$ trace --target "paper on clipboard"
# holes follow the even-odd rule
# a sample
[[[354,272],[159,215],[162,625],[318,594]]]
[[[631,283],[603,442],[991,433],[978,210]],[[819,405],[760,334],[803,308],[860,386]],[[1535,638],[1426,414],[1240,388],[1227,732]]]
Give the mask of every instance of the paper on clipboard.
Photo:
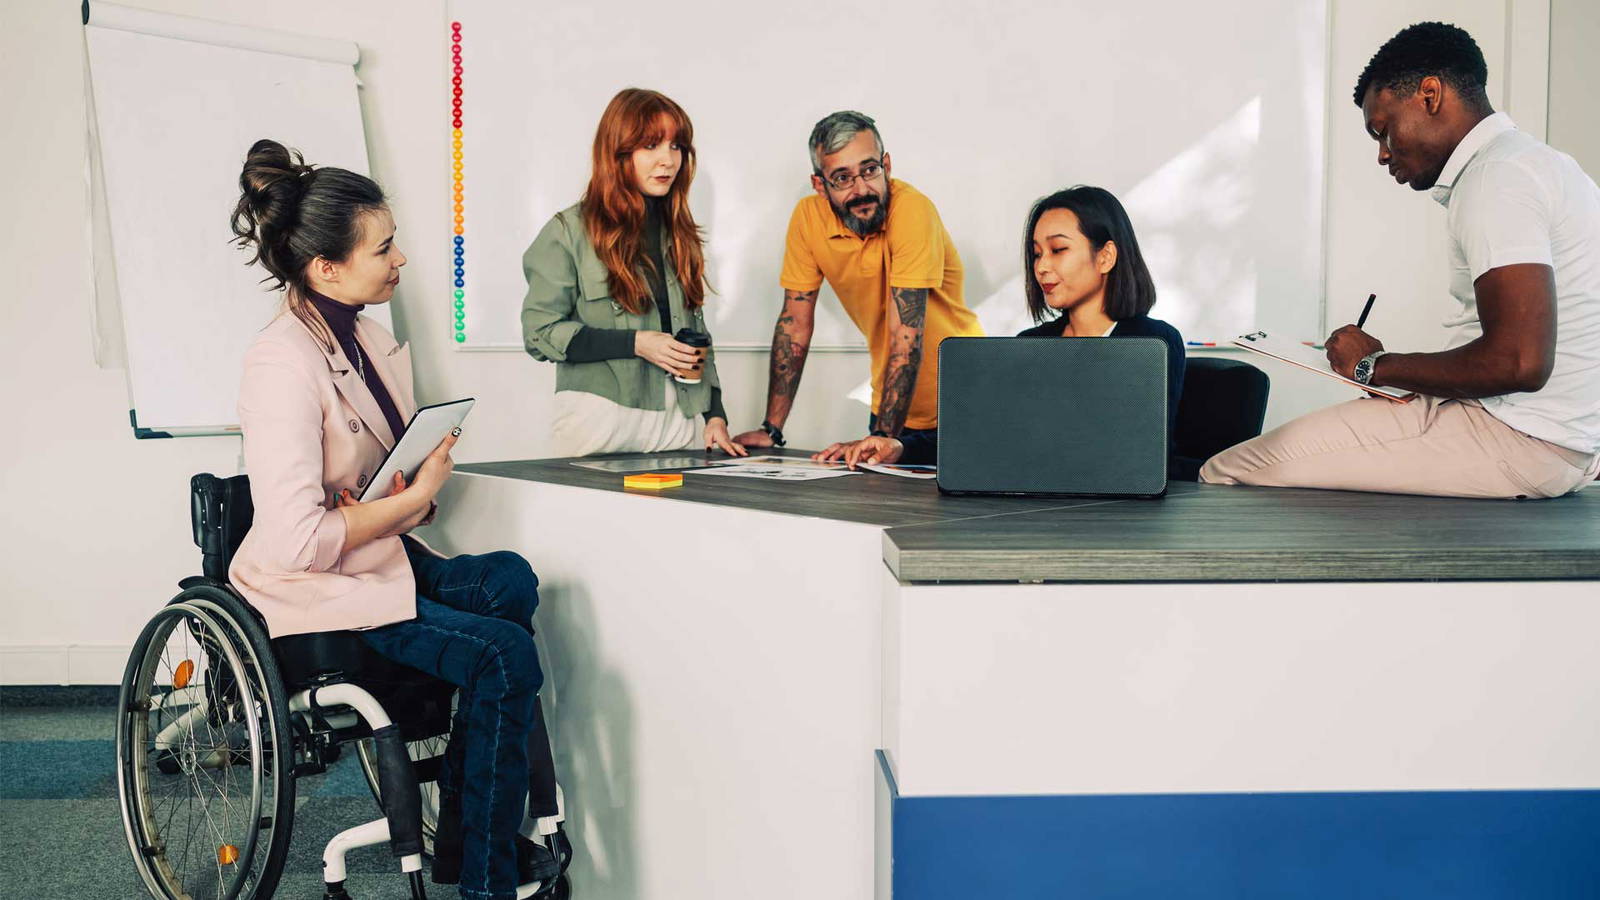
[[[1265,331],[1256,331],[1234,339],[1231,343],[1242,348],[1268,356],[1340,381],[1360,390],[1395,402],[1409,403],[1417,394],[1393,388],[1363,385],[1334,371],[1323,352],[1303,343],[1271,337]]]

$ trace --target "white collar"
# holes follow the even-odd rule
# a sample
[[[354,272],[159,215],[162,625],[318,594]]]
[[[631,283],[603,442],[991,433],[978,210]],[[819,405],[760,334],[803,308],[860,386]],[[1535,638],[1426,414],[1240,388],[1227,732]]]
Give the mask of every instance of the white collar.
[[[1448,206],[1455,183],[1466,166],[1479,151],[1503,132],[1518,130],[1506,112],[1496,112],[1477,123],[1461,140],[1451,154],[1429,194],[1442,205]]]

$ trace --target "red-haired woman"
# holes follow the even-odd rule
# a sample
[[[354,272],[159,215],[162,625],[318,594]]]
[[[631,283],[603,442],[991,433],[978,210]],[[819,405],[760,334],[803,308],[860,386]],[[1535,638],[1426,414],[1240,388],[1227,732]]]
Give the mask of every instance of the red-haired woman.
[[[521,312],[526,348],[536,359],[557,362],[556,399],[552,430],[557,455],[576,456],[612,452],[649,452],[690,448],[700,439],[704,447],[742,456],[747,451],[730,440],[717,373],[702,310],[707,287],[701,235],[687,204],[695,166],[691,122],[680,106],[658,92],[631,88],[618,92],[603,112],[594,141],[592,176],[581,202],[553,216],[525,253],[523,263],[528,289]]]

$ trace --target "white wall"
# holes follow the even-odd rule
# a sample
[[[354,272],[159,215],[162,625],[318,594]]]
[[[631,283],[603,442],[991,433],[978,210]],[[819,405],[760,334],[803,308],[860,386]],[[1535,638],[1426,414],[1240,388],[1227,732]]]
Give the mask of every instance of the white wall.
[[[1600,46],[1600,4],[1592,0],[1551,0],[1549,104],[1549,141],[1552,146],[1572,155],[1591,177],[1600,178],[1600,112],[1594,97],[1597,72],[1596,51]]]
[[[0,207],[8,211],[0,268],[9,278],[11,312],[0,335],[0,366],[13,425],[3,451],[6,514],[0,524],[0,604],[0,683],[109,683],[118,680],[126,647],[149,616],[199,564],[188,533],[187,478],[196,471],[235,472],[239,445],[229,437],[136,442],[128,428],[124,374],[96,368],[92,349],[82,39],[76,3],[11,3],[0,38],[5,83],[32,88],[0,93],[0,121],[13,123],[12,139],[0,146]],[[363,106],[373,172],[392,194],[401,243],[412,259],[394,307],[397,334],[413,343],[419,399],[480,398],[457,455],[462,461],[547,455],[542,425],[553,383],[553,367],[510,352],[457,353],[450,341],[444,222],[448,221],[447,145],[441,112],[447,108],[447,21],[443,0],[409,2],[281,0],[267,8],[250,0],[127,0],[130,6],[357,41],[362,49]],[[1381,294],[1372,325],[1394,346],[1432,348],[1445,291],[1441,215],[1430,199],[1386,184],[1347,92],[1378,43],[1407,23],[1441,15],[1435,3],[1334,0],[1329,108],[1328,286],[1330,322],[1348,321],[1370,290]],[[800,446],[858,434],[866,407],[842,398],[868,377],[864,353],[814,354],[788,432]],[[765,353],[724,353],[719,362],[735,427],[750,427],[761,419],[766,381]],[[1452,7],[1479,11],[1456,18],[1483,43],[1493,72],[1504,63],[1506,21],[1537,20],[1540,3],[1517,0],[1475,0]],[[1273,367],[1274,393],[1268,425],[1350,395],[1311,376]],[[1572,97],[1596,81],[1600,66],[1591,52],[1567,58]],[[182,178],[183,160],[151,176]],[[1594,135],[1594,119],[1586,106],[1579,118]],[[183,278],[181,260],[173,260],[173,278]],[[1574,10],[1587,0],[1556,0]]]

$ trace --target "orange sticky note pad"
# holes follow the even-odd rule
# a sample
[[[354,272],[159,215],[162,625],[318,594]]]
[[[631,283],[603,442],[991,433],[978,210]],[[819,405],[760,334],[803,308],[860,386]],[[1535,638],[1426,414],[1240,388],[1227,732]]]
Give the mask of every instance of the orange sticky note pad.
[[[683,474],[649,473],[644,474],[628,475],[624,477],[624,486],[628,488],[638,488],[652,490],[658,490],[681,486],[683,482]]]

